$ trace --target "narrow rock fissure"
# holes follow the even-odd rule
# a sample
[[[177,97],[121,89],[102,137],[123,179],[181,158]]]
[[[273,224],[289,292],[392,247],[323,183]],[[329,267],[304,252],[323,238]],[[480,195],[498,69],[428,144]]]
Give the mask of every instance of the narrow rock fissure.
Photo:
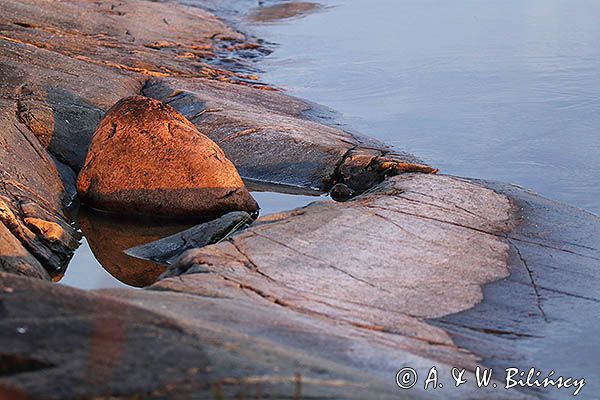
[[[515,250],[521,262],[525,268],[528,274],[532,288],[533,288],[536,298],[536,306],[545,322],[548,323],[549,321],[544,310],[542,306],[542,298],[535,280],[534,274],[520,250],[513,242],[512,243],[509,238],[510,243]]]
[[[250,231],[252,234],[270,241],[290,250],[302,256],[309,258],[327,266],[357,281],[367,285],[375,289],[380,290],[389,294],[394,295],[386,289],[377,286],[342,269],[332,264],[326,262],[322,260],[317,257],[304,253],[284,243],[265,235],[259,233],[255,230]]]
[[[470,330],[486,334],[498,335],[503,336],[513,336],[516,338],[543,338],[543,336],[533,335],[525,333],[498,329],[492,328],[476,327],[458,323],[456,322],[446,320],[442,320],[438,322],[440,325],[444,325],[453,326]]]

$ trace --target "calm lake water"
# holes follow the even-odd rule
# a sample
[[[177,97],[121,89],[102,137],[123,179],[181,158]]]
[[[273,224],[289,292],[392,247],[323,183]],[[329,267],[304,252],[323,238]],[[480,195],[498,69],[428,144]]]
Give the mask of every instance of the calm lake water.
[[[504,181],[519,184],[551,198],[600,213],[600,112],[600,22],[600,2],[579,0],[439,1],[407,0],[326,0],[320,8],[308,5],[297,7],[302,14],[295,16],[287,10],[254,14],[241,28],[278,45],[272,54],[257,61],[263,81],[285,88],[289,93],[327,106],[340,113],[339,120],[350,129],[378,138],[400,150],[411,152],[448,174]],[[124,285],[101,268],[85,240],[71,263],[62,283],[88,289]],[[265,193],[254,193],[262,208],[262,215],[305,205],[317,198]],[[245,8],[248,2],[232,1],[236,7]],[[265,1],[266,6],[282,3]]]
[[[250,30],[257,36],[281,45],[270,56],[259,61],[264,81],[286,88],[289,93],[328,106],[342,114],[341,121],[353,129],[379,139],[418,156],[449,174],[504,181],[522,185],[547,197],[600,213],[600,1],[570,0],[434,1],[426,0],[328,0],[321,2],[326,8],[301,17],[282,20],[266,25],[252,24]]]

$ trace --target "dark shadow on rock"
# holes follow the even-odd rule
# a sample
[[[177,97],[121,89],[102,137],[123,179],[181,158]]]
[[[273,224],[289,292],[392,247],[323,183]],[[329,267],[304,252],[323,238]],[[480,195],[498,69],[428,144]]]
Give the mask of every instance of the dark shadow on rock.
[[[0,321],[0,340],[1,345],[0,366],[0,399],[57,399],[126,398],[173,398],[170,392],[176,387],[179,394],[204,385],[212,374],[204,368],[212,363],[207,353],[208,346],[196,337],[188,334],[172,320],[95,294],[66,287],[0,273],[0,298],[7,310],[7,317]],[[210,387],[196,397],[183,394],[179,398],[207,398]]]
[[[286,2],[264,7],[255,8],[248,17],[249,20],[253,22],[263,23],[274,22],[287,19],[301,17],[319,10],[323,8],[321,4],[310,2]]]
[[[40,141],[57,160],[71,168],[76,172],[80,170],[84,162],[91,139],[104,111],[82,98],[71,92],[55,86],[48,86],[42,87],[31,84],[27,84],[20,87],[19,91],[18,110],[19,120],[27,125]]]
[[[138,258],[157,262],[172,265],[182,253],[193,248],[199,248],[216,243],[236,232],[246,228],[254,221],[248,213],[241,211],[227,213],[219,218],[193,227],[184,231],[144,245],[135,247],[127,250],[126,254]]]
[[[166,269],[165,265],[128,256],[124,253],[126,249],[155,241],[186,229],[200,221],[198,220],[192,221],[174,220],[154,217],[142,218],[127,217],[122,215],[104,213],[82,207],[79,214],[78,221],[80,226],[93,254],[104,269],[121,282],[137,287],[144,287],[154,283]],[[70,268],[78,268],[78,265],[71,265]]]
[[[317,198],[323,194],[322,190],[308,188],[303,186],[281,183],[277,183],[252,179],[253,178],[246,178],[242,177],[243,180],[247,189],[252,192],[271,192],[295,195],[313,196]]]
[[[37,371],[54,367],[53,364],[30,357],[26,354],[4,354],[0,353],[0,377],[4,377],[27,372]]]
[[[193,188],[188,188],[129,189],[100,194],[93,192],[87,195],[80,195],[82,201],[90,207],[109,212],[143,217],[169,219],[183,219],[195,221],[196,223],[216,218],[228,212],[240,211],[256,212],[244,203],[245,198],[231,198],[242,188]],[[213,199],[210,211],[202,211],[199,205],[202,199]],[[93,188],[94,182],[89,185]],[[229,198],[229,202],[223,201]]]
[[[56,87],[47,87],[47,96],[46,100],[54,112],[54,131],[49,146],[49,151],[62,162],[68,165],[76,172],[80,170],[83,165],[92,137],[104,111],[80,97],[66,90]]]

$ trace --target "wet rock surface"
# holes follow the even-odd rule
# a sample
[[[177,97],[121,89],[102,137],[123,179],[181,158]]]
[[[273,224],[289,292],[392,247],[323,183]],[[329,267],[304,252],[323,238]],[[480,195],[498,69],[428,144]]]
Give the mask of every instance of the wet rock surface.
[[[292,18],[297,18],[316,11],[323,7],[321,4],[312,2],[293,1],[291,2],[287,2],[260,7],[253,10],[247,18],[252,22],[259,22],[263,23],[270,22],[275,22]]]
[[[247,190],[237,171],[218,146],[172,108],[159,101],[138,96],[122,99],[110,109],[100,123],[95,133],[83,168],[78,176],[77,187],[81,201],[96,209],[125,213],[177,216],[190,216],[217,215],[225,212],[240,210],[252,212],[258,210],[258,205]]]
[[[600,389],[595,366],[596,351],[600,344],[596,336],[587,334],[595,329],[600,319],[596,311],[600,300],[597,283],[600,277],[600,218],[592,213],[550,200],[517,186],[496,182],[477,182],[509,197],[517,210],[519,224],[506,235],[510,248],[509,259],[510,277],[486,286],[484,302],[466,311],[431,322],[448,332],[456,343],[479,354],[486,365],[500,370],[509,366],[528,370],[533,365],[547,373],[552,370],[561,375],[586,378],[586,385],[578,397],[591,398]],[[553,392],[544,390],[544,396],[551,398],[565,398],[574,393]]]

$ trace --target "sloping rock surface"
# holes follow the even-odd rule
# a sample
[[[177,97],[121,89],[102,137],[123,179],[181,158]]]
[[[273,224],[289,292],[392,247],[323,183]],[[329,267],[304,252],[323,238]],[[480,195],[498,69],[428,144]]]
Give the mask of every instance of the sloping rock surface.
[[[358,370],[331,362],[321,357],[292,352],[284,346],[259,338],[251,339],[228,326],[217,323],[198,324],[194,321],[186,322],[153,312],[119,299],[68,288],[0,272],[0,399],[55,399],[59,400],[91,398],[198,399],[231,398],[340,398],[363,399],[377,391],[377,398],[388,399],[397,398],[392,391],[382,390],[383,382],[360,374]],[[200,307],[193,296],[188,296],[188,305]]]
[[[409,174],[389,179],[371,192],[344,203],[318,202],[301,209],[259,219],[255,225],[219,244],[186,252],[171,268],[171,275],[180,275],[179,279],[165,279],[152,287],[203,293],[211,290],[215,280],[223,279],[225,284],[240,287],[273,302],[308,314],[332,319],[375,331],[395,334],[405,350],[465,366],[474,366],[475,359],[458,351],[444,331],[425,324],[422,319],[440,317],[470,308],[482,300],[482,285],[508,276],[507,262],[509,246],[499,235],[509,230],[513,221],[511,204],[508,198],[483,187],[450,177]]]
[[[446,330],[457,344],[480,355],[486,365],[500,370],[509,366],[529,370],[533,365],[547,374],[554,369],[556,375],[586,379],[586,385],[577,398],[593,399],[600,389],[596,363],[600,340],[594,333],[600,323],[600,316],[597,311],[600,300],[599,284],[600,276],[600,217],[586,211],[547,199],[517,186],[494,182],[477,182],[510,197],[517,211],[519,224],[505,237],[510,244],[509,262],[511,274],[508,278],[488,285],[484,290],[485,300],[472,309],[430,322]],[[574,390],[556,391],[550,389],[542,391],[545,398],[568,398]]]
[[[218,144],[237,167],[242,177],[247,179],[327,192],[335,183],[344,183],[359,193],[382,181],[384,176],[413,171],[432,172],[437,170],[425,165],[416,158],[408,154],[393,152],[386,146],[372,139],[361,138],[341,130],[315,121],[314,106],[301,100],[273,91],[259,91],[252,88],[237,87],[233,91],[229,84],[203,79],[186,80],[157,78],[149,81],[143,89],[144,95],[161,100],[175,108]]]

